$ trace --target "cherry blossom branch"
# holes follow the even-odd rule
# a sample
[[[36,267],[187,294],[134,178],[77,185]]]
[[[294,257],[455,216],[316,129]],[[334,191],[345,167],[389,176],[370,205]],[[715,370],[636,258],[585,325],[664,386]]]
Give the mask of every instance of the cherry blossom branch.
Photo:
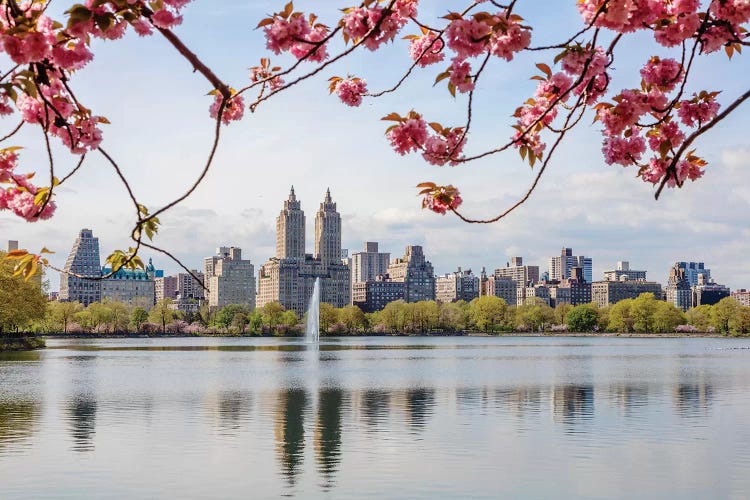
[[[675,180],[680,188],[682,183],[677,174],[676,166],[679,160],[687,149],[695,140],[724,119],[750,97],[750,89],[740,96],[722,112],[718,114],[715,118],[705,125],[701,126],[689,136],[684,141],[667,168],[666,174],[662,180],[655,194],[655,199],[658,200],[661,193],[665,186],[671,178]]]
[[[25,122],[26,121],[21,121],[12,131],[5,136],[1,138],[0,137],[0,142],[3,142],[16,134],[23,126]]]

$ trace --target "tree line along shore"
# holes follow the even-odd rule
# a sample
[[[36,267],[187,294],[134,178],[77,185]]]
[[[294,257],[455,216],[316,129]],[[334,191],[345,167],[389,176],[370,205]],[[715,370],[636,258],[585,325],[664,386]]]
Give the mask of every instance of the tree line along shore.
[[[494,296],[480,297],[469,302],[441,303],[430,301],[407,303],[400,301],[389,303],[383,310],[373,313],[365,313],[355,306],[336,308],[324,302],[320,306],[320,335],[379,335],[545,333],[557,333],[686,335],[701,334],[741,336],[750,334],[750,307],[743,306],[732,298],[726,298],[714,305],[703,305],[683,312],[670,303],[658,300],[651,293],[645,293],[637,298],[624,300],[605,308],[599,308],[594,303],[575,306],[561,304],[553,309],[541,300],[515,307]],[[19,293],[16,301],[2,302],[0,309],[0,330],[7,337],[21,334],[85,336],[134,335],[245,335],[288,336],[304,335],[305,318],[277,303],[270,303],[252,311],[242,305],[229,305],[213,312],[206,306],[194,313],[185,313],[171,309],[170,299],[160,300],[150,309],[114,301],[96,302],[85,307],[75,302],[47,302],[43,300],[23,300]]]

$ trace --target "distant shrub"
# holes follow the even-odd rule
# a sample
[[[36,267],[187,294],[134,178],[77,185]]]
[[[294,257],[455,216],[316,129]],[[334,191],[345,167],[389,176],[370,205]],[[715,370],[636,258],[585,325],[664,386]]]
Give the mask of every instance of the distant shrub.
[[[142,323],[140,328],[140,332],[146,334],[152,334],[161,332],[161,326],[154,323],[149,322],[146,322]]]
[[[80,334],[87,333],[86,329],[83,328],[80,324],[73,322],[67,324],[67,333],[72,334]]]
[[[695,333],[698,331],[697,327],[693,325],[683,324],[682,325],[678,325],[674,330],[678,333]]]
[[[186,328],[189,326],[187,322],[180,320],[175,320],[166,325],[166,330],[168,333],[177,334],[184,333]]]
[[[550,328],[550,332],[557,333],[563,332],[567,332],[568,330],[568,325],[566,324],[561,324],[557,325],[552,325]]]

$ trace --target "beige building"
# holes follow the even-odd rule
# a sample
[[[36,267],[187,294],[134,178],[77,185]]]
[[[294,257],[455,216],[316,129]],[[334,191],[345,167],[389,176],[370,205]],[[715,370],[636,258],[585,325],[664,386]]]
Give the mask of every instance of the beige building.
[[[479,296],[480,283],[479,278],[472,273],[471,270],[462,271],[460,266],[456,272],[446,274],[435,278],[435,299],[439,302],[443,303],[456,302],[460,300],[468,302]]]
[[[750,306],[750,290],[740,289],[735,291],[731,292],[730,296],[737,300],[741,305],[746,306]]]
[[[350,264],[352,289],[356,283],[363,283],[376,280],[378,276],[387,274],[390,261],[390,253],[379,252],[378,246],[378,242],[366,242],[364,252],[355,252],[348,260]]]
[[[631,270],[628,261],[618,261],[616,269],[604,272],[604,281],[620,281],[623,279],[631,281],[646,281],[646,271],[636,270]]]
[[[513,306],[517,305],[517,293],[518,285],[514,280],[507,278],[500,278],[493,276],[489,276],[485,282],[485,288],[483,292],[484,295],[495,296],[504,300],[508,305]]]
[[[163,277],[155,278],[155,296],[156,302],[165,298],[175,299],[177,291],[178,280],[176,276],[165,276]]]
[[[599,307],[605,307],[609,305],[628,298],[636,298],[643,293],[653,293],[659,300],[662,295],[662,288],[660,284],[655,282],[637,281],[623,280],[621,281],[606,281],[594,282],[591,286],[592,302],[596,303]]]
[[[155,279],[156,271],[150,258],[145,270],[141,270],[121,269],[106,279],[100,280],[101,301],[108,300],[122,302],[134,306],[140,306],[148,308],[152,307],[155,302]],[[110,273],[112,269],[104,268],[101,273],[105,275]]]
[[[241,249],[234,247],[219,247],[217,251],[217,255],[204,259],[204,279],[208,287],[208,304],[212,309],[223,307],[230,304],[236,304],[243,305],[252,310],[255,306],[256,298],[256,291],[254,273],[254,267],[250,260],[243,260],[241,256]]]
[[[351,283],[349,266],[342,262],[341,241],[341,218],[328,190],[315,218],[315,256],[304,253],[305,216],[292,188],[277,219],[277,255],[264,264],[259,270],[257,306],[261,307],[270,302],[278,302],[301,317],[307,309],[316,278],[321,278],[321,302],[326,302],[338,308],[350,304]]]
[[[516,304],[523,304],[525,300],[526,296],[527,287],[539,282],[539,267],[523,265],[523,261],[522,257],[512,257],[510,262],[506,263],[506,267],[494,269],[494,276],[497,278],[514,280],[517,284]]]
[[[407,246],[404,257],[396,259],[389,265],[388,272],[391,281],[404,283],[404,300],[407,302],[416,302],[426,300],[435,300],[435,282],[434,269],[431,263],[425,259],[422,246]]]

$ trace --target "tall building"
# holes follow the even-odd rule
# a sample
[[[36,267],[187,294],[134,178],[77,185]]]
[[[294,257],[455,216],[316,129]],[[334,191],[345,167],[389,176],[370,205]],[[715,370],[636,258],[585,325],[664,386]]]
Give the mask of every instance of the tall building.
[[[517,282],[509,278],[499,278],[495,276],[491,276],[487,278],[486,287],[483,293],[489,296],[495,296],[503,299],[507,305],[514,306],[517,304],[517,292],[518,286]]]
[[[686,268],[680,265],[685,263],[676,263],[670,271],[667,285],[665,289],[666,301],[672,303],[678,308],[684,311],[690,308],[692,301],[692,297],[691,284],[687,277]]]
[[[435,281],[434,270],[431,262],[426,260],[421,246],[412,245],[414,246],[407,246],[404,257],[396,259],[389,265],[388,274],[393,282],[404,282],[404,298],[406,302],[416,302],[426,300],[435,300]]]
[[[209,257],[204,260],[204,279],[208,287],[208,305],[212,308],[220,308],[230,304],[244,305],[252,310],[255,306],[256,298],[256,290],[254,272],[254,267],[250,260],[243,260],[240,247],[219,247],[215,256]]]
[[[697,307],[701,305],[712,305],[717,303],[722,299],[730,296],[730,289],[723,285],[718,284],[711,280],[706,279],[702,273],[698,278],[698,284],[692,287],[691,286],[692,296],[691,307]]]
[[[73,302],[77,301],[86,306],[91,303],[101,301],[101,288],[99,280],[85,278],[101,278],[99,247],[99,242],[90,229],[82,229],[73,246],[64,267],[65,272],[61,273],[59,300]]]
[[[261,307],[270,302],[279,302],[287,309],[292,310],[300,316],[306,312],[316,278],[321,278],[321,302],[326,302],[338,308],[350,304],[351,285],[349,266],[342,261],[341,244],[341,220],[336,206],[328,190],[315,218],[315,256],[304,253],[305,215],[292,187],[289,197],[277,219],[277,254],[259,269],[257,306]]]
[[[560,256],[550,258],[548,263],[549,269],[549,281],[561,281],[571,277],[571,269],[575,267],[579,267],[583,269],[583,277],[587,282],[592,283],[593,277],[592,258],[583,256],[574,256],[571,248],[562,248]]]
[[[155,278],[155,300],[158,301],[166,298],[175,299],[177,292],[178,280],[176,276],[163,276],[165,277]]]
[[[602,281],[591,283],[591,291],[592,301],[602,308],[628,298],[636,298],[643,293],[653,293],[658,300],[662,294],[661,284],[654,282],[623,280],[619,281]]]
[[[461,300],[469,302],[475,298],[479,297],[480,285],[480,279],[469,270],[462,271],[460,266],[456,272],[446,274],[435,278],[435,297],[437,301],[442,303],[455,302]]]
[[[17,240],[8,240],[8,244],[7,251],[9,252],[13,251],[18,250],[19,244]]]
[[[522,257],[512,257],[510,262],[506,263],[506,267],[494,269],[494,276],[497,278],[514,280],[517,284],[516,304],[520,305],[524,303],[528,286],[532,286],[540,281],[539,266],[531,266],[523,265],[523,261]]]
[[[741,305],[746,306],[750,306],[750,290],[744,289],[738,289],[738,290],[731,292],[730,296],[737,300]]]
[[[604,272],[604,281],[620,281],[623,279],[630,281],[646,281],[646,271],[636,270],[631,270],[628,261],[618,261],[616,269]]]
[[[276,220],[276,232],[277,236],[276,247],[276,258],[281,259],[293,259],[304,260],[305,256],[305,215],[301,208],[301,203],[297,199],[294,190],[292,185],[288,199],[284,202],[284,206],[279,216]]]
[[[205,274],[196,270],[191,270],[192,275],[189,273],[178,273],[176,277],[177,278],[176,287],[176,292],[182,299],[193,299],[201,301],[205,298],[205,291],[204,287],[205,281]]]
[[[327,269],[329,265],[341,265],[342,261],[341,236],[341,219],[340,215],[337,211],[336,203],[332,201],[329,188],[327,189],[324,200],[321,204],[315,218],[315,258],[319,260],[324,269]]]
[[[351,257],[351,279],[353,284],[358,283],[375,280],[377,276],[387,274],[390,261],[390,253],[384,252],[379,252],[378,242],[365,242],[364,252],[354,252]]]
[[[706,268],[703,262],[676,262],[672,269],[680,269],[684,270],[685,279],[689,281],[690,286],[694,286],[698,284],[699,276],[703,275],[706,282],[711,278],[710,269]]]

